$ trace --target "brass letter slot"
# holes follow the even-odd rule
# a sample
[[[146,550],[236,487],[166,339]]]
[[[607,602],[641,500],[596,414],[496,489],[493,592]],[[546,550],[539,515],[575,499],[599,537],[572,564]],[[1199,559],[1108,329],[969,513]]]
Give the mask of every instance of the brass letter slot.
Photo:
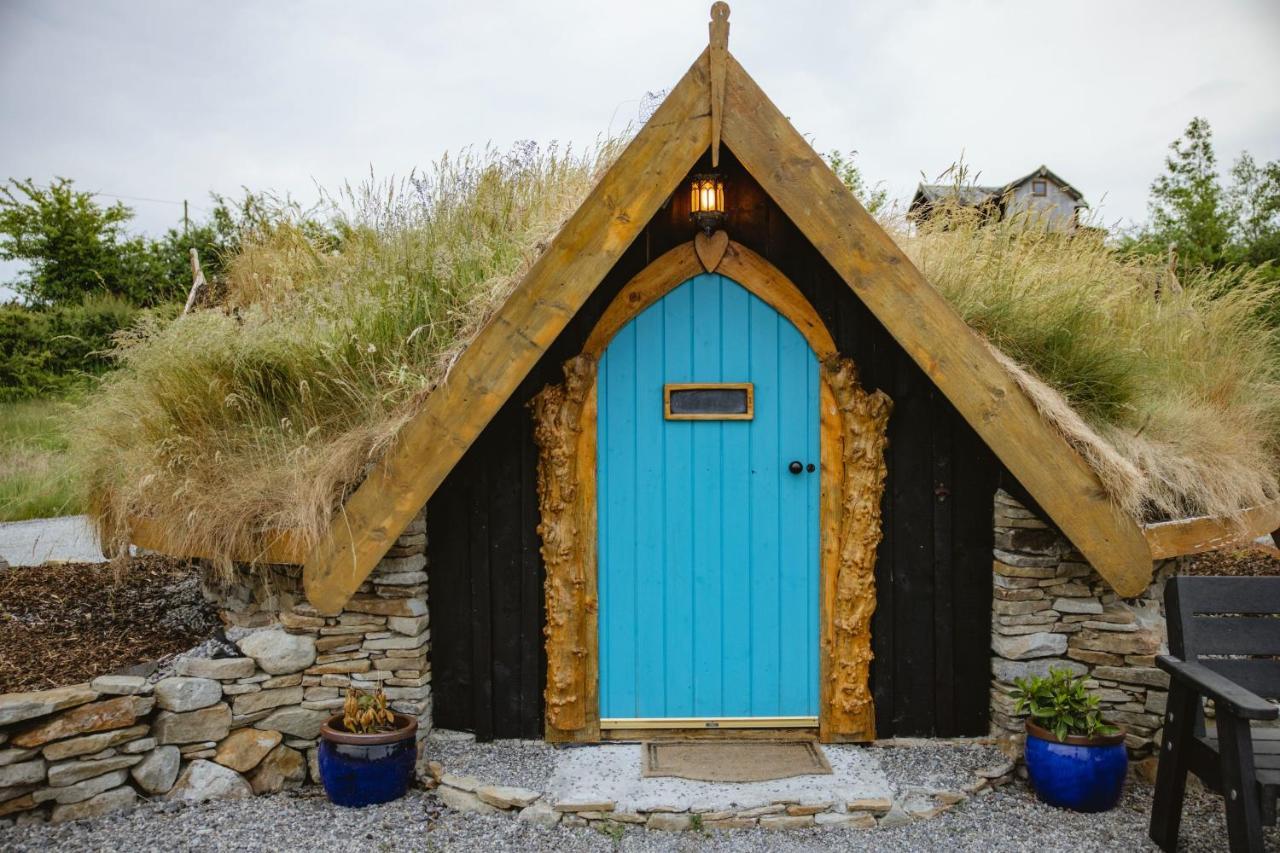
[[[664,415],[667,420],[752,420],[754,413],[754,383],[669,383],[664,386]]]

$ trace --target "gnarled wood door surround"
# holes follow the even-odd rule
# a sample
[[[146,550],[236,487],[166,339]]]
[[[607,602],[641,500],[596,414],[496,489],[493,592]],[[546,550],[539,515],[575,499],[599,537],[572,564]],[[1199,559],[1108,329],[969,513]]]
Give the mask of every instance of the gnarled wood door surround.
[[[626,323],[675,287],[704,271],[726,275],[777,310],[798,329],[820,360],[821,479],[820,483],[819,734],[823,741],[867,741],[874,738],[874,708],[869,686],[871,616],[875,608],[874,557],[881,538],[880,505],[885,476],[884,447],[891,402],[883,392],[868,393],[859,385],[855,364],[838,353],[830,333],[802,294],[776,267],[750,249],[731,241],[715,269],[705,271],[692,241],[665,253],[633,278],[606,309],[579,355],[565,363],[566,382],[547,387],[531,401],[539,450],[538,479],[541,550],[546,569],[546,739],[585,742],[600,740],[596,508],[596,365],[606,346]]]

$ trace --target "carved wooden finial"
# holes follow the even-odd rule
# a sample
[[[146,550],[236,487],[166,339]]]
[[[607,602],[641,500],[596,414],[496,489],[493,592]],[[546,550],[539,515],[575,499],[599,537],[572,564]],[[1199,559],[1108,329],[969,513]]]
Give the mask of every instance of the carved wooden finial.
[[[711,141],[712,168],[717,168],[721,133],[727,63],[730,7],[722,0],[711,5],[711,20],[709,24],[710,40],[709,54],[710,60]]]

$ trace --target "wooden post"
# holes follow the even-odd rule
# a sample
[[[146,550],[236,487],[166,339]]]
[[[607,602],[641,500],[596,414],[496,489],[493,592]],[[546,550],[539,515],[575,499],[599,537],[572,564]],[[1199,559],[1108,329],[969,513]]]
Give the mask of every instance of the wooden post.
[[[711,8],[709,57],[710,77],[711,138],[711,160],[712,168],[718,168],[718,164],[725,93],[725,85],[727,70],[729,23],[730,8],[726,2],[715,2]]]
[[[206,287],[206,280],[201,268],[198,257],[198,251],[194,248],[190,248],[190,261],[193,278],[193,282],[182,313],[184,315],[188,314],[194,308],[200,293]]]

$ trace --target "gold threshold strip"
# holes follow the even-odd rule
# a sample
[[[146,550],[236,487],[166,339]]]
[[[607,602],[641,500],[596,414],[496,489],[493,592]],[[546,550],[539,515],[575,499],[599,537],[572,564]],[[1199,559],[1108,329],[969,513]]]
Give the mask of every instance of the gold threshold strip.
[[[603,729],[625,730],[630,729],[712,729],[725,728],[738,729],[761,728],[813,728],[818,726],[818,718],[814,716],[787,716],[783,717],[698,717],[676,718],[602,718],[599,725]]]

